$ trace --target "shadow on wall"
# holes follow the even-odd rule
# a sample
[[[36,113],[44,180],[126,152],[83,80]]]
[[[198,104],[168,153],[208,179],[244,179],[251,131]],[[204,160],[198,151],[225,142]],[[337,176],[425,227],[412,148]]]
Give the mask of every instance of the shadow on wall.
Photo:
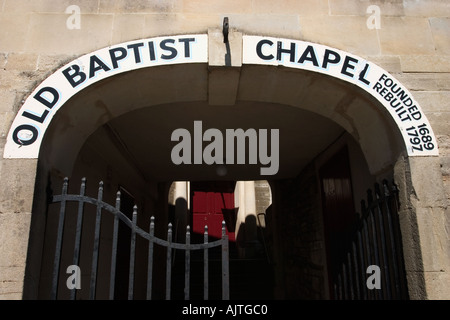
[[[256,215],[247,215],[245,221],[239,225],[238,231],[236,237],[236,242],[240,258],[249,259],[265,259],[267,255],[266,254],[263,244],[263,229],[257,222]]]

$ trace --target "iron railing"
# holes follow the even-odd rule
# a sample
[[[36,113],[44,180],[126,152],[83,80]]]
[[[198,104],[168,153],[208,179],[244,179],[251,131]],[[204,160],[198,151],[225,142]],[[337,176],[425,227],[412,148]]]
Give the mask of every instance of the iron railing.
[[[375,198],[371,189],[367,190],[367,201],[361,201],[361,213],[346,251],[340,255],[339,266],[334,281],[334,299],[365,300],[378,300],[407,299],[408,297],[403,257],[401,237],[398,218],[398,190],[395,184],[389,186],[388,181],[384,180],[381,187],[377,182],[374,189]],[[380,272],[380,288],[375,288],[367,285],[367,281],[371,274],[369,266],[376,266]]]
[[[203,250],[203,264],[204,270],[203,297],[206,301],[209,296],[209,281],[208,252],[210,248],[221,246],[222,270],[222,299],[229,300],[229,250],[228,237],[226,233],[225,221],[222,222],[222,238],[208,243],[208,227],[205,226],[203,243],[195,244],[190,243],[190,227],[187,226],[185,243],[172,242],[172,224],[168,224],[167,240],[161,239],[155,236],[155,217],[151,217],[148,232],[137,226],[137,206],[134,206],[131,221],[125,214],[120,211],[121,199],[120,190],[117,194],[115,207],[103,201],[103,181],[99,185],[97,198],[85,196],[86,184],[86,179],[82,180],[80,194],[68,194],[68,178],[65,178],[62,189],[62,194],[53,196],[52,203],[60,203],[56,241],[56,246],[53,267],[51,294],[51,299],[58,299],[58,282],[60,275],[60,268],[66,209],[67,202],[78,202],[78,207],[73,256],[73,265],[77,266],[80,259],[81,236],[84,211],[84,204],[91,204],[96,206],[96,211],[89,294],[89,299],[96,299],[96,293],[98,262],[100,242],[100,229],[103,211],[112,214],[114,218],[113,233],[111,253],[111,263],[109,289],[109,299],[114,299],[119,220],[131,229],[131,235],[128,288],[128,299],[133,300],[135,268],[136,236],[140,236],[148,241],[148,257],[146,299],[152,299],[153,270],[154,262],[154,244],[159,245],[166,248],[166,291],[165,296],[166,300],[171,300],[172,260],[172,250],[177,249],[185,251],[185,273],[184,296],[186,300],[190,299],[190,253],[194,250]],[[70,299],[75,299],[77,289],[73,287],[70,291]]]

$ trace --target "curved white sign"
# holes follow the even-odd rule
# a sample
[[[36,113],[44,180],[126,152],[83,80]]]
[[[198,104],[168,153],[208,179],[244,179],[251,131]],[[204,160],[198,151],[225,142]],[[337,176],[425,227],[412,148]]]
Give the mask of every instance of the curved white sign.
[[[74,95],[97,81],[128,71],[155,66],[189,63],[208,63],[208,35],[182,35],[180,36],[158,37],[128,42],[105,48],[83,56],[62,67],[40,84],[26,100],[17,115],[8,134],[4,152],[4,158],[37,158],[44,134],[57,110]],[[256,36],[243,36],[243,64],[250,64],[282,66],[322,73],[351,83],[361,88],[373,96],[388,110],[402,134],[409,156],[433,156],[438,155],[437,141],[427,118],[408,90],[391,75],[380,67],[362,58],[337,49],[304,41]]]
[[[55,114],[62,105],[78,92],[98,81],[128,71],[149,67],[174,64],[195,63],[207,63],[208,59],[207,35],[181,35],[183,36],[160,37],[128,42],[105,48],[83,56],[62,67],[39,85],[27,99],[19,111],[13,123],[7,138],[4,153],[4,158],[37,158],[42,140],[46,130]]]
[[[243,36],[243,64],[273,65],[306,70],[325,74],[351,83],[361,88],[377,99],[389,112],[401,131],[409,156],[433,156],[438,155],[438,147],[436,139],[428,120],[418,104],[407,89],[390,74],[378,66],[362,58],[337,49],[318,44],[302,41],[256,36]]]

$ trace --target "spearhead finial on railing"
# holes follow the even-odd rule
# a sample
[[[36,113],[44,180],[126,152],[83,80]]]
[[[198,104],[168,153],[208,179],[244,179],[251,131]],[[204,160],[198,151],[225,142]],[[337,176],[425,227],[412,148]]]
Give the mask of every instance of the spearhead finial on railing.
[[[121,194],[120,189],[118,192],[117,190],[116,197],[116,209],[120,210]]]
[[[170,243],[172,240],[172,223],[169,223],[168,226],[168,239],[167,239]]]
[[[226,224],[224,220],[222,222],[222,237],[223,239],[226,235]]]
[[[103,197],[103,191],[104,185],[103,181],[101,181],[99,182],[98,195],[97,199],[99,202],[102,201]]]
[[[149,230],[149,234],[152,238],[154,236],[155,228],[155,217],[153,216],[151,216],[150,221]]]
[[[151,216],[150,221],[150,227],[153,227],[154,228],[155,221],[155,217],[153,216]]]
[[[83,177],[81,181],[80,192],[80,196],[84,196],[85,195],[86,185],[86,181],[87,181],[86,177]]]
[[[138,211],[137,205],[134,205],[133,209],[133,213],[132,220],[134,226],[136,226],[137,220],[137,209]]]
[[[68,179],[69,181],[68,177],[65,177],[63,182],[62,193],[63,194],[67,194],[68,184]]]

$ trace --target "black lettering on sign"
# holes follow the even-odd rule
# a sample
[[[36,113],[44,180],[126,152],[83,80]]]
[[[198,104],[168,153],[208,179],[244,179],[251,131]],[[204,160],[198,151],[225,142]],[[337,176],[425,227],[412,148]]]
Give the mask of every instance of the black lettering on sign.
[[[165,60],[169,60],[174,58],[177,56],[177,52],[176,48],[173,47],[168,45],[169,44],[174,44],[176,40],[172,39],[167,39],[162,41],[161,40],[160,47],[161,49],[167,51],[171,53],[169,54],[163,54],[162,53],[161,58]]]
[[[34,96],[34,100],[35,99],[43,104],[47,107],[51,109],[58,101],[59,99],[59,94],[57,90],[52,87],[43,87],[45,88],[41,88]],[[44,96],[42,95],[45,93],[49,93],[52,95],[52,99],[48,99]]]
[[[386,100],[395,111],[401,120],[402,121],[411,120],[420,120],[422,117],[422,113],[414,103],[413,99],[409,96],[407,92],[403,89],[393,79],[389,78],[386,74],[382,74],[379,79],[372,88],[381,96]]]
[[[119,61],[125,59],[127,56],[127,51],[126,49],[122,47],[117,47],[119,48],[116,48],[109,50],[110,55],[113,68],[116,69],[119,67],[118,62]]]
[[[350,77],[351,77],[355,76],[347,70],[349,69],[353,70],[355,69],[355,65],[350,64],[353,63],[358,63],[358,60],[354,58],[347,56],[346,56],[344,60],[342,68],[341,73]]]
[[[44,87],[39,90],[33,97],[35,99],[39,102],[45,106],[50,109],[55,105],[56,105],[59,99],[59,93],[55,88],[51,87]],[[49,112],[48,110],[44,110],[41,115],[37,115],[37,114],[26,111],[23,112],[22,115],[23,116],[30,119],[40,123],[44,122]]]
[[[14,131],[13,134],[13,141],[17,144],[21,146],[24,146],[29,145],[35,142],[38,136],[38,131],[34,126],[27,124],[26,124],[18,126]],[[21,135],[21,132],[26,130],[31,132],[31,136],[29,136]]]
[[[315,54],[314,47],[310,45],[309,44],[297,62],[302,64],[306,61],[310,61],[312,62],[314,66],[318,67],[319,65],[317,58]]]
[[[74,88],[83,83],[86,79],[86,75],[84,72],[80,71],[80,67],[77,65],[72,65],[66,69],[62,71],[62,72],[66,78],[72,86]]]
[[[179,42],[184,43],[184,57],[186,58],[190,58],[191,56],[190,44],[191,42],[195,42],[195,38],[181,38],[180,37]]]
[[[140,47],[144,46],[144,43],[138,43],[134,44],[131,44],[126,47],[129,49],[133,49],[135,60],[136,63],[141,63],[141,60]]]
[[[430,134],[430,130],[427,128],[427,124],[424,123],[416,127],[412,126],[406,129],[407,132],[410,137],[410,142],[412,145],[412,149],[414,150],[423,151],[423,149],[429,150],[433,150],[435,147],[431,140],[433,140]]]
[[[40,116],[36,114],[28,112],[29,111],[25,111],[22,113],[22,117],[23,116],[30,119],[40,123],[43,123],[45,119],[49,113],[49,111],[48,110],[44,110],[44,111]]]
[[[268,55],[264,55],[262,51],[262,46],[266,44],[267,44],[272,47],[273,43],[271,40],[264,39],[264,40],[259,41],[256,47],[256,52],[259,58],[260,58],[263,60],[270,60],[274,59],[274,56],[272,54]]]
[[[370,85],[370,80],[369,82],[366,78],[365,80],[365,76],[367,73],[369,68],[369,64],[367,62],[364,68],[359,75],[359,76],[358,80],[366,84],[366,85]]]
[[[95,77],[97,71],[103,70],[106,72],[110,70],[111,70],[102,60],[95,55],[92,55],[90,58],[90,67],[89,78],[91,78]]]
[[[283,42],[279,41],[277,43],[277,60],[280,61],[282,60],[282,54],[285,53],[289,54],[290,56],[289,60],[291,61],[289,62],[295,62],[296,49],[295,45],[296,44],[292,42],[290,45],[290,49],[286,49],[282,47],[282,43]]]
[[[328,49],[326,49],[324,55],[322,66],[322,68],[326,69],[328,67],[328,63],[337,64],[339,63],[341,59],[340,55],[336,52]],[[333,56],[332,58],[330,57]]]
[[[156,60],[155,53],[154,43],[153,41],[149,41],[149,48],[150,60],[152,61]]]

